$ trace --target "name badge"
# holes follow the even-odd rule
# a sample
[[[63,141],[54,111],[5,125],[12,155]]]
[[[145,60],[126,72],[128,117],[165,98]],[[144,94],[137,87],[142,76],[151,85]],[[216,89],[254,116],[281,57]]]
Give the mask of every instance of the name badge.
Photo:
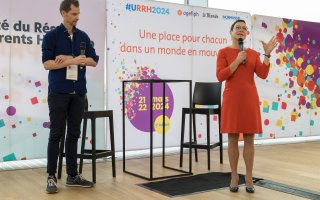
[[[66,79],[69,80],[78,80],[78,66],[76,65],[71,65],[67,67]]]

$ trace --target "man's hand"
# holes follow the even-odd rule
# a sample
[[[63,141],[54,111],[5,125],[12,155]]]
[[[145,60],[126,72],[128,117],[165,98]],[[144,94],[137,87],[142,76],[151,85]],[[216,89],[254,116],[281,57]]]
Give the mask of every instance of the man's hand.
[[[74,58],[73,59],[73,64],[85,66],[86,64],[86,59],[87,59],[85,55],[80,55]]]
[[[56,64],[60,64],[66,61],[67,60],[71,59],[74,57],[67,55],[58,55],[60,56],[56,56],[55,61]]]

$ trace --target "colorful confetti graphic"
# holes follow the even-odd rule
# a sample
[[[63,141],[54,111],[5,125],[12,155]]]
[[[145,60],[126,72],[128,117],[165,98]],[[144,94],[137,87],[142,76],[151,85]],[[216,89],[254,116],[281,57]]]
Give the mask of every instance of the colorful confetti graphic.
[[[125,97],[126,106],[125,113],[132,125],[139,130],[145,132],[150,132],[150,124],[148,120],[150,117],[150,83],[144,83],[130,82],[126,84],[125,91]],[[163,83],[153,83],[153,99],[152,103],[153,115],[153,129],[161,134],[163,125],[162,120],[163,106],[165,110],[165,127],[166,131],[169,130],[170,124],[170,118],[172,114],[174,107],[174,100],[173,95],[169,86],[165,83],[165,88],[166,92],[164,102],[162,93],[163,89]],[[125,66],[125,61],[120,62],[121,67],[116,68],[116,72],[119,80],[121,81],[126,80],[143,80],[147,79],[160,80],[160,79],[156,74],[155,70],[148,66],[128,67]],[[122,101],[121,91],[119,87],[116,92],[120,95],[121,105]]]

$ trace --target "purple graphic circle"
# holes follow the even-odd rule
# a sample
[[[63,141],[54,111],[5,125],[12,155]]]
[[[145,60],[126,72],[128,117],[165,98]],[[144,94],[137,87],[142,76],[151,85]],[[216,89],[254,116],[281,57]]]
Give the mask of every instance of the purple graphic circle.
[[[50,128],[50,124],[52,123],[49,122],[44,122],[43,125],[44,128]]]
[[[127,103],[127,109],[131,109],[132,117],[129,116],[129,120],[134,127],[141,131],[146,132],[150,131],[150,83],[141,83],[138,88],[129,106]],[[153,83],[153,123],[154,125],[156,118],[163,114],[163,100],[162,102],[163,94],[163,83]],[[174,102],[173,95],[171,90],[167,84],[165,84],[165,88],[166,92],[165,97],[165,115],[169,118],[171,117],[173,112],[174,106]],[[155,130],[154,128],[153,126],[153,130]]]
[[[319,108],[320,106],[320,98],[318,98],[316,102],[316,104]]]
[[[12,106],[9,106],[6,111],[9,116],[12,116],[16,114],[16,108]]]

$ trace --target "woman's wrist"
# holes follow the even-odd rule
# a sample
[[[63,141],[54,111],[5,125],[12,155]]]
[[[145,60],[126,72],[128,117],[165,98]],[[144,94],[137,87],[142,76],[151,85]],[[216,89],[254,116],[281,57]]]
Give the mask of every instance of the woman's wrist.
[[[270,53],[268,54],[266,53],[262,55],[266,56],[264,57],[270,58],[271,57]]]

